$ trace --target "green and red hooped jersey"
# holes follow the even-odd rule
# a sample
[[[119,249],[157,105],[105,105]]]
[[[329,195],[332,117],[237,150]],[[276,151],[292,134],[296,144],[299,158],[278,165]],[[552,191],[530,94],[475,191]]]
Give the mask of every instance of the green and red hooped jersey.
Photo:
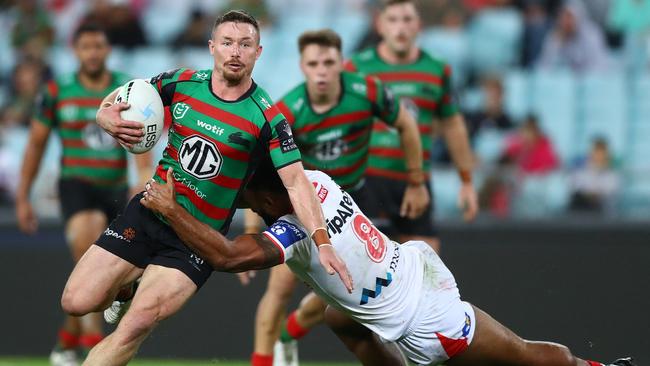
[[[368,162],[369,143],[374,118],[380,118],[391,126],[396,121],[400,106],[380,81],[373,77],[365,77],[357,73],[343,72],[341,76],[341,95],[337,104],[325,113],[316,113],[311,106],[306,84],[302,83],[293,89],[276,104],[292,126],[296,142],[301,152],[305,168],[322,171],[332,177],[336,183],[345,189],[356,189],[365,175]]]
[[[212,70],[201,70],[177,69],[157,75],[149,81],[158,90],[164,105],[170,108],[172,121],[168,134],[168,144],[158,165],[154,179],[160,182],[165,181],[168,168],[173,167],[177,202],[199,220],[222,232],[227,232],[241,192],[260,160],[269,154],[277,170],[301,160],[300,153],[293,139],[291,129],[285,118],[273,104],[267,93],[253,82],[251,88],[236,101],[225,101],[214,94],[211,88]]]
[[[56,129],[62,142],[61,177],[81,179],[98,185],[122,188],[127,185],[127,152],[109,135],[100,128],[95,122],[95,115],[104,97],[129,80],[127,75],[117,72],[111,72],[111,83],[106,89],[97,91],[87,89],[79,82],[77,73],[70,73],[48,82],[40,94],[34,119],[47,127]]]
[[[346,70],[357,71],[367,75],[375,76],[385,84],[416,119],[421,137],[423,153],[423,169],[428,172],[430,168],[430,152],[433,144],[432,135],[434,120],[447,118],[459,113],[453,97],[450,66],[444,62],[432,57],[421,49],[419,58],[411,64],[390,64],[382,60],[375,48],[371,48],[354,55],[345,64]],[[400,140],[395,130],[390,128],[381,121],[376,121],[372,131],[369,164],[367,174],[402,180],[406,179],[406,167],[403,150],[400,146]]]

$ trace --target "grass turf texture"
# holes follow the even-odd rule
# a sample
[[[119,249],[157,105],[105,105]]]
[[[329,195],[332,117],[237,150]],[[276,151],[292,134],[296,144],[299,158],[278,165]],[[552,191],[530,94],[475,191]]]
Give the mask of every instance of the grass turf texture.
[[[210,360],[206,361],[190,360],[178,360],[148,359],[138,360],[137,359],[128,364],[135,366],[213,366],[249,366],[249,362],[245,361],[232,361]],[[49,366],[49,361],[45,358],[23,358],[17,357],[15,358],[0,358],[0,366]],[[340,363],[318,362],[301,362],[301,366],[356,366],[359,364],[353,363]]]

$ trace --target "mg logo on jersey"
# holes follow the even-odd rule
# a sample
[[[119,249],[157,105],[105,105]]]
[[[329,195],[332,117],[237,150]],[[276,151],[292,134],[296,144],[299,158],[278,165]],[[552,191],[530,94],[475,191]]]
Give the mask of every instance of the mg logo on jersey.
[[[178,104],[175,104],[172,113],[173,111],[173,117],[176,119],[180,119],[184,117],[186,113],[190,110],[190,106],[188,104],[184,103],[177,103]]]
[[[216,145],[212,142],[199,135],[194,135],[186,138],[182,141],[179,153],[179,159],[181,167],[184,171],[196,178],[203,180],[210,179],[217,176],[221,168],[223,161],[222,157]]]

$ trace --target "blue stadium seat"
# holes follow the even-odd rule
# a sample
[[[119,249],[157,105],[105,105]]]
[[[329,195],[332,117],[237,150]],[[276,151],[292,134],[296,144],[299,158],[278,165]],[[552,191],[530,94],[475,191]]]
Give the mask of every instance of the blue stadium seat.
[[[505,111],[516,121],[518,121],[524,118],[531,108],[530,103],[530,95],[529,91],[530,87],[530,76],[526,71],[520,70],[507,72],[503,78]]]
[[[513,213],[517,216],[532,218],[537,217],[541,217],[563,212],[568,205],[570,195],[567,177],[562,172],[554,172],[544,176],[529,176],[522,179],[518,185],[518,191],[515,197],[513,208]]]
[[[195,2],[191,1],[165,0],[150,1],[152,2],[143,8],[143,12],[140,18],[143,29],[147,40],[150,44],[157,45],[167,44],[171,41],[184,29],[190,18],[190,13]]]
[[[468,69],[469,47],[469,41],[466,32],[450,30],[443,28],[428,28],[420,36],[420,43],[421,47],[435,57],[437,57],[450,64],[452,68],[452,78],[455,85],[460,85],[464,83]]]
[[[342,47],[343,55],[350,55],[370,25],[370,20],[367,13],[361,12],[353,12],[351,13],[342,14],[336,18],[331,26],[333,30],[337,32],[341,36],[343,43]]]
[[[627,92],[624,77],[619,73],[611,72],[607,74],[595,74],[585,75],[580,82],[579,112],[581,117],[576,141],[578,151],[581,155],[589,151],[592,139],[597,136],[602,136],[607,140],[611,151],[614,156],[620,156],[624,151],[627,142],[628,102]]]
[[[631,80],[631,91],[629,120],[627,137],[629,142],[626,145],[624,162],[626,167],[641,168],[650,168],[650,144],[647,143],[650,141],[650,102],[650,75],[646,73]]]
[[[556,72],[540,71],[533,74],[531,81],[531,111],[538,116],[543,130],[551,139],[557,152],[563,161],[569,161],[575,152],[574,146],[576,135],[577,101],[577,84],[574,76],[566,72]]]
[[[474,146],[474,151],[482,163],[495,163],[499,158],[504,148],[504,140],[506,135],[507,134],[495,129],[484,129],[486,128],[480,130],[475,139]]]
[[[213,62],[213,57],[209,52],[207,45],[204,47],[189,47],[183,48],[178,50],[176,54],[176,63],[175,67],[185,67],[196,70],[208,69],[212,69],[214,61]]]
[[[63,46],[55,46],[50,49],[48,55],[49,65],[51,65],[53,71],[56,76],[72,72],[74,72],[77,68],[78,63],[74,54],[70,48]]]
[[[458,191],[460,187],[460,184],[457,172],[452,168],[435,168],[432,174],[432,188],[434,199],[434,211],[437,218],[451,218],[458,217],[459,213],[457,203]]]
[[[161,72],[175,68],[178,65],[176,59],[170,49],[165,47],[144,47],[140,48],[137,48],[131,51],[128,63],[128,68],[124,70],[135,78],[147,78],[158,74]]]
[[[514,9],[495,9],[484,11],[478,14],[472,21],[469,28],[471,59],[473,68],[479,71],[495,71],[504,70],[506,66],[513,65],[518,59],[523,27],[522,15]]]

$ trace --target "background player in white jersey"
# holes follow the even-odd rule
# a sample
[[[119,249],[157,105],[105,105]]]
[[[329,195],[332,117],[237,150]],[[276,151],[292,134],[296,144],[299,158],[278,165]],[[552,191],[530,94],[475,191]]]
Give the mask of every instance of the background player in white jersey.
[[[249,183],[244,194],[245,202],[270,225],[262,234],[246,234],[230,240],[194,218],[176,203],[173,184],[150,183],[141,202],[147,207],[162,214],[179,236],[218,271],[236,272],[261,268],[285,262],[298,277],[305,281],[329,304],[326,319],[337,335],[364,365],[406,365],[405,355],[411,362],[425,365],[445,362],[449,365],[473,365],[603,366],[599,363],[578,359],[565,347],[554,343],[526,341],[520,338],[479,309],[461,300],[454,277],[431,247],[423,241],[412,241],[401,244],[392,241],[377,229],[359,209],[353,199],[322,172],[307,170],[307,176],[315,187],[323,209],[332,243],[347,263],[357,285],[351,294],[319,265],[317,248],[308,237],[308,232],[295,216],[287,193],[270,164],[263,164]],[[620,359],[613,365],[633,365],[630,359]],[[173,172],[167,171],[167,182],[173,181]]]

